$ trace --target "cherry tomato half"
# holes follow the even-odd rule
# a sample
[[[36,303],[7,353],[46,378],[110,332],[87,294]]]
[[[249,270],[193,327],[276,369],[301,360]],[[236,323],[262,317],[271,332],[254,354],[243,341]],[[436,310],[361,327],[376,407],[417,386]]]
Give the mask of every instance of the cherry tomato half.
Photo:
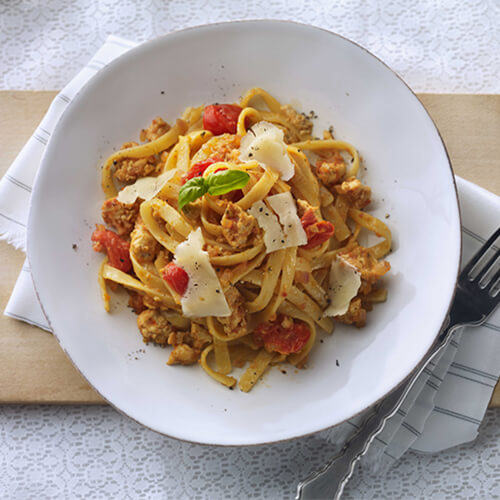
[[[301,220],[302,225],[306,233],[309,242],[301,247],[307,249],[316,247],[329,239],[333,236],[335,227],[330,222],[324,221],[318,221],[312,209],[308,209],[302,217]]]
[[[243,109],[240,106],[232,104],[213,104],[205,107],[203,114],[203,128],[211,132],[215,135],[220,135],[226,133],[235,134],[237,129],[237,123],[239,115]]]
[[[129,254],[129,243],[114,232],[106,229],[103,225],[97,225],[95,230],[90,238],[94,243],[93,247],[95,251],[101,252],[105,251],[107,253],[110,265],[124,272],[130,272],[132,265]]]
[[[206,169],[211,165],[221,160],[214,158],[209,158],[205,160],[194,164],[193,164],[189,170],[188,170],[187,174],[183,176],[182,180],[182,184],[184,184],[189,180],[195,177],[202,176]]]
[[[162,277],[178,294],[182,296],[185,292],[187,288],[189,280],[189,276],[186,271],[172,262],[169,262],[162,271]]]
[[[304,229],[304,230],[309,226],[317,222],[317,219],[313,211],[310,207],[304,214],[301,218],[301,223]]]
[[[278,315],[277,320],[269,322],[259,324],[253,334],[256,344],[265,346],[266,350],[278,352],[282,354],[289,354],[301,351],[309,339],[311,334],[309,327],[305,324],[301,322],[289,320],[291,323],[290,327],[283,326],[285,318],[283,315]]]

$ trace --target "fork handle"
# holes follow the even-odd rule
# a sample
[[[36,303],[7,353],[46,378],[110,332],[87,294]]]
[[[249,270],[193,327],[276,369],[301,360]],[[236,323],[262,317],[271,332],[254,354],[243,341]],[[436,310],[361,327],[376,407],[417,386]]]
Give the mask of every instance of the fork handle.
[[[388,396],[384,398],[375,411],[367,420],[357,433],[346,443],[341,451],[336,455],[320,470],[311,474],[298,485],[296,499],[297,500],[339,499],[345,486],[352,475],[355,465],[367,451],[371,443],[383,429],[388,419],[396,413],[426,366],[442,352],[454,332],[460,325],[449,325],[441,334],[435,342],[429,353],[420,363],[412,375]]]

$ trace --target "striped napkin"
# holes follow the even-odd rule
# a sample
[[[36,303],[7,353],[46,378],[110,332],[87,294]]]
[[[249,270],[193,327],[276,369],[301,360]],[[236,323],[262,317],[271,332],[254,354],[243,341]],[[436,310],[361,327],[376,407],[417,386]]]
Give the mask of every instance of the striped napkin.
[[[362,463],[373,472],[379,472],[389,467],[409,449],[424,452],[436,452],[472,440],[476,437],[494,387],[500,375],[500,309],[486,324],[479,328],[465,329],[457,333],[441,356],[426,369],[396,415],[389,420],[382,433],[376,438]],[[26,230],[29,201],[36,171],[51,134],[64,110],[83,85],[106,64],[137,44],[111,35],[87,65],[55,98],[43,120],[0,182],[0,238],[5,239],[16,247],[25,250]],[[466,262],[497,227],[500,221],[500,198],[458,177],[457,182],[462,211],[463,258]],[[50,330],[34,292],[28,263],[26,260],[4,314],[30,323],[46,330]],[[337,427],[331,438],[341,444],[360,427],[371,410]]]

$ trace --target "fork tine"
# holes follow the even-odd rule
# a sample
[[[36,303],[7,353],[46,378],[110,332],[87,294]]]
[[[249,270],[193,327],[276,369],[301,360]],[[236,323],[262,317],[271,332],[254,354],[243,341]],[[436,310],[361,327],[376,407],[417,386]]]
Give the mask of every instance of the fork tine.
[[[473,281],[481,281],[484,276],[489,272],[491,267],[493,266],[495,262],[500,256],[500,249],[495,252],[495,253],[488,261],[485,265],[482,266],[478,274],[474,279]],[[490,281],[488,279],[488,281],[486,284]]]
[[[489,283],[490,286],[489,287],[490,292],[492,292],[495,286],[495,285],[500,277],[500,269],[499,269],[492,278]]]
[[[488,240],[481,248],[472,258],[464,268],[460,276],[468,277],[469,273],[478,262],[491,247],[494,243],[500,236],[500,227]]]

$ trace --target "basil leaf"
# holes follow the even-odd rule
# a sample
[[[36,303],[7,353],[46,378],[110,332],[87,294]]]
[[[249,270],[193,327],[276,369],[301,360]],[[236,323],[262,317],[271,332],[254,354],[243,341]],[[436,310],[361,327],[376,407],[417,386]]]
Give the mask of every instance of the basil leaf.
[[[250,178],[249,174],[240,170],[226,170],[210,174],[204,179],[208,189],[208,193],[215,196],[225,194],[231,191],[242,188],[246,185]]]
[[[207,186],[204,177],[194,177],[186,182],[179,190],[178,205],[180,211],[187,204],[194,201],[204,195],[207,191]]]

